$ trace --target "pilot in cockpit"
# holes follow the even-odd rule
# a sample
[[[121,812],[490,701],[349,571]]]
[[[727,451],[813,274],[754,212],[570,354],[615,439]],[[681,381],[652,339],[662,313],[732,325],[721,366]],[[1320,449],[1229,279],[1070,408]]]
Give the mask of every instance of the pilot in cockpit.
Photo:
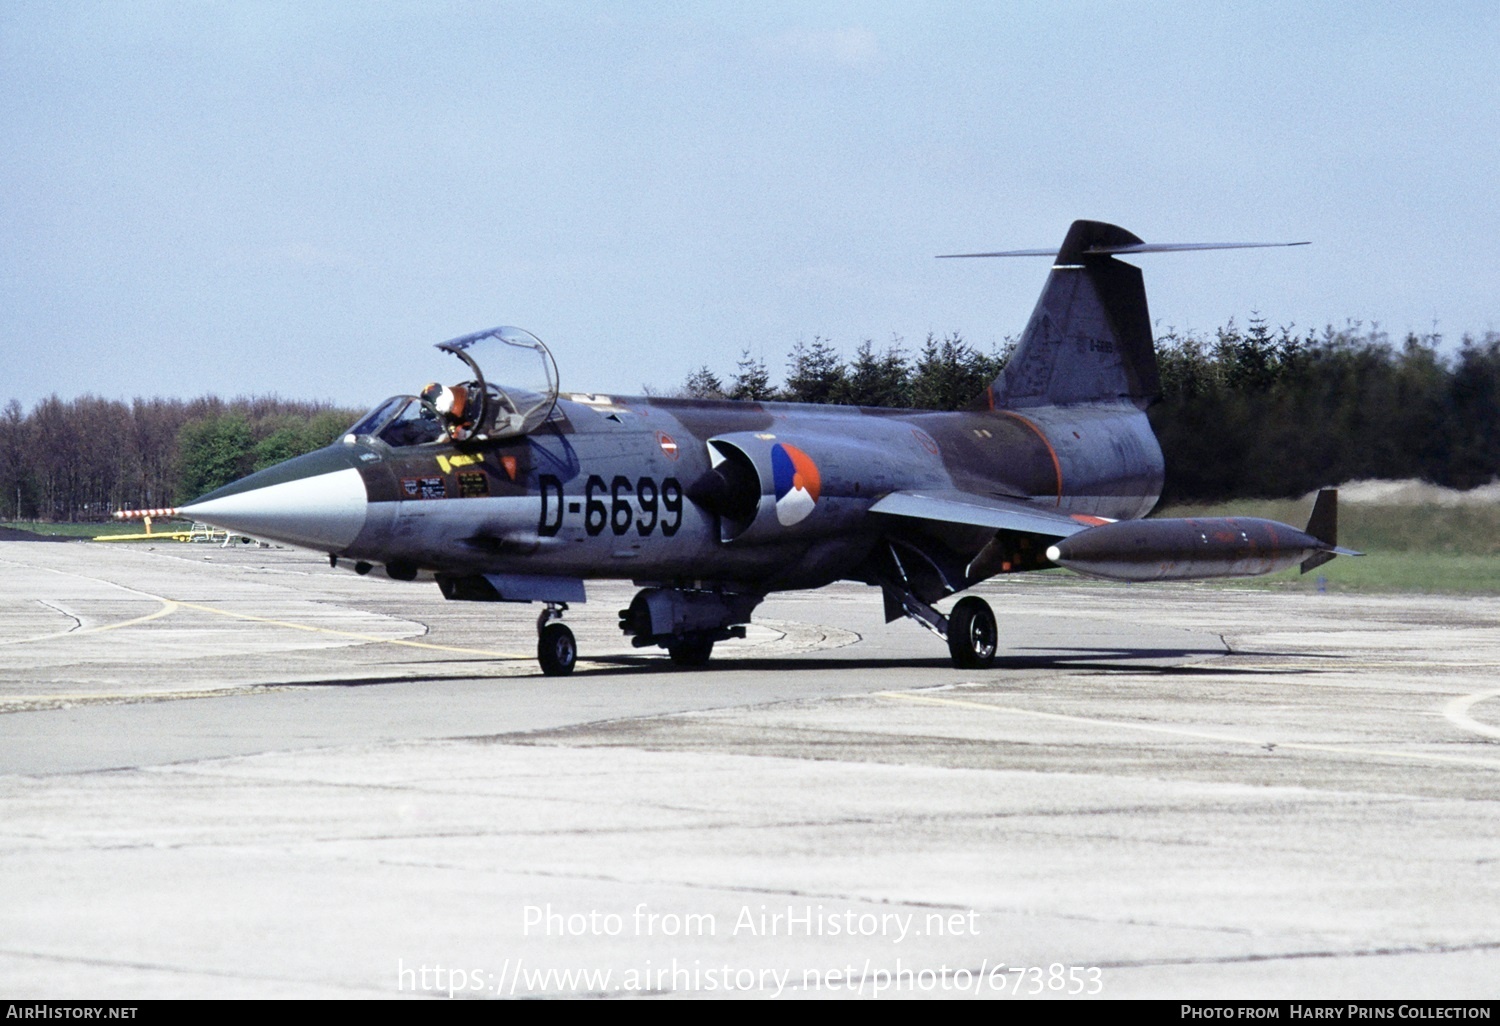
[[[434,407],[442,417],[447,432],[454,441],[463,441],[469,437],[474,427],[470,406],[468,389],[463,385],[447,386],[435,382],[427,384],[420,394],[420,398]]]

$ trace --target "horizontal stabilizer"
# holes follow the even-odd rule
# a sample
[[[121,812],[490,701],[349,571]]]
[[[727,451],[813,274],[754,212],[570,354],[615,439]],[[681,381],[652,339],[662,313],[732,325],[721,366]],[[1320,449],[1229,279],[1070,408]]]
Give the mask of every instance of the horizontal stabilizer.
[[[1192,251],[1285,247],[1307,245],[1311,243],[1304,241],[1280,243],[1140,243],[1115,245],[1098,245],[1090,246],[1079,251],[1078,256],[1112,256],[1159,252]],[[1009,257],[1056,257],[1061,250],[1048,248],[976,253],[950,254],[937,255],[939,259],[960,258]]]
[[[1334,547],[1334,548],[1319,552],[1300,563],[1300,572],[1304,574],[1315,568],[1329,562],[1338,555],[1357,557],[1365,555],[1365,553],[1342,547]]]
[[[1080,219],[1072,223],[1060,247],[943,255],[947,258],[972,257],[1045,256],[1054,258],[1052,269],[1031,316],[1013,352],[989,390],[972,404],[973,409],[1012,410],[1036,406],[1113,405],[1132,404],[1143,410],[1160,396],[1161,386],[1142,274],[1138,265],[1112,259],[1116,256],[1159,252],[1272,247],[1307,244],[1242,242],[1202,243],[1149,243],[1117,225]]]

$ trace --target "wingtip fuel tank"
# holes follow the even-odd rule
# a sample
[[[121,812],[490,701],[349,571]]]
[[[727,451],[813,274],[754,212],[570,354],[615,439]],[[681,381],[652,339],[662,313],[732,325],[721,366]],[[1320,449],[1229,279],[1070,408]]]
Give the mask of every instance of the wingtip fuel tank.
[[[1306,530],[1272,520],[1244,517],[1164,518],[1110,523],[1094,527],[1057,541],[1046,550],[1048,560],[1079,573],[1111,580],[1135,582],[1259,576],[1302,565],[1303,573],[1341,554],[1360,555],[1336,544],[1336,489],[1321,491]]]

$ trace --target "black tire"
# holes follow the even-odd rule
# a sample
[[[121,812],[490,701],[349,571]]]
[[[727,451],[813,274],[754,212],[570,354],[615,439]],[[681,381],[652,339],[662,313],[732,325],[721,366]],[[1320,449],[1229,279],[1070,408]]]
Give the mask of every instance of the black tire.
[[[702,667],[710,661],[714,644],[714,639],[698,635],[685,637],[668,645],[667,650],[672,662],[676,665],[686,667]]]
[[[573,671],[577,658],[577,647],[573,633],[565,624],[551,621],[540,630],[537,653],[539,663],[544,674],[548,676],[566,676]]]
[[[998,634],[995,617],[989,605],[978,597],[971,596],[960,600],[949,617],[948,636],[949,649],[955,666],[964,669],[987,669],[993,665],[998,645]]]

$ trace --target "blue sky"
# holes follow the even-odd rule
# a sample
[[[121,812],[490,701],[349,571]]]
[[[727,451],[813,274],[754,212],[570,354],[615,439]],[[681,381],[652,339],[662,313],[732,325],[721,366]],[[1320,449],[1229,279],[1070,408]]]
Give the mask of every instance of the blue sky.
[[[985,349],[1022,329],[1046,272],[1045,260],[933,261],[934,253],[1056,245],[1074,217],[1114,221],[1150,241],[1312,240],[1302,249],[1141,256],[1157,330],[1208,330],[1257,311],[1275,324],[1378,323],[1392,333],[1500,331],[1500,5],[1485,3],[570,3],[100,2],[6,0],[0,13],[0,399],[93,393],[107,396],[277,393],[364,406],[458,368],[431,343],[500,323],[527,327],[554,349],[565,389],[632,393],[677,385],[701,363],[727,375],[745,348],[780,372],[791,344],[822,335],[841,348],[956,330]]]

